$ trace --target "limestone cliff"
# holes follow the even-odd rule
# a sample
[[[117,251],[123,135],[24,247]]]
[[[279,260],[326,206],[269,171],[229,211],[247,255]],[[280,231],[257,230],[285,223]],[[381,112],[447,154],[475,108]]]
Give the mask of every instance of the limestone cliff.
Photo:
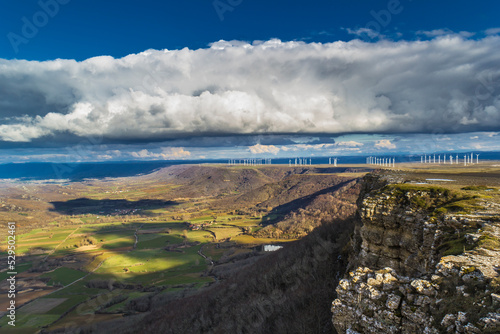
[[[347,273],[337,288],[337,299],[332,303],[333,322],[338,333],[500,333],[500,281],[498,274],[500,267],[500,206],[490,196],[470,195],[465,192],[436,186],[403,184],[392,175],[371,175],[366,176],[358,204],[360,223],[356,228],[352,241],[352,252]]]

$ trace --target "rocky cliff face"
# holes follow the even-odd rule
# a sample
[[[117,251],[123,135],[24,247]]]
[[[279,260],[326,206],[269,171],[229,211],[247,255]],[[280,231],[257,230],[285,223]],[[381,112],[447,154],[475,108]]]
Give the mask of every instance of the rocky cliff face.
[[[337,287],[337,299],[332,303],[333,321],[338,333],[500,333],[500,280],[498,276],[500,268],[500,205],[481,196],[469,196],[446,188],[393,183],[389,176],[369,175],[365,178],[364,188],[358,201],[358,211],[361,223],[356,229],[352,241],[352,251],[348,271]]]

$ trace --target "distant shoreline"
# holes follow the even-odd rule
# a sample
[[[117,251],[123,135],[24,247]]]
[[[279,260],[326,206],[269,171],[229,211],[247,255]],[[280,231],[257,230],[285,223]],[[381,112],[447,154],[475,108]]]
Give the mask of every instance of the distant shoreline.
[[[0,164],[0,180],[21,181],[48,181],[52,180],[57,183],[62,182],[80,181],[86,179],[98,179],[137,176],[149,174],[159,169],[175,165],[213,165],[224,166],[228,165],[228,159],[206,160],[180,160],[158,161],[118,161],[96,162],[62,163],[54,162],[38,162],[8,163]],[[366,160],[366,155],[361,155],[357,156],[338,156],[338,166],[348,167],[346,165],[367,166],[372,166],[365,164]],[[378,157],[395,157],[397,164],[420,164],[420,155],[389,155],[385,154]],[[329,157],[304,157],[308,160],[311,159],[310,165],[320,167],[329,167]],[[500,161],[500,152],[480,152],[480,161]],[[289,166],[290,161],[295,168],[295,157],[291,158],[280,158],[272,159],[271,165]],[[238,162],[244,159],[234,159]],[[236,164],[236,166],[243,166],[243,164]],[[465,153],[452,153],[461,155]],[[309,167],[309,163],[303,165]]]

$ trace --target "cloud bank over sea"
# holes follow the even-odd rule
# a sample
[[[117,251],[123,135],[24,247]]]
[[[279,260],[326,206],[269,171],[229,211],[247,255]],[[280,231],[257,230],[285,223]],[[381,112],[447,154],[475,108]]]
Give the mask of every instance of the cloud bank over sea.
[[[82,137],[97,136],[117,143],[158,142],[164,140],[242,135],[293,134],[361,134],[460,133],[497,130],[500,123],[500,36],[489,36],[476,40],[453,34],[422,41],[379,41],[373,44],[357,40],[324,44],[272,40],[249,43],[241,41],[219,41],[205,49],[151,50],[117,59],[107,56],[91,58],[81,62],[61,59],[50,61],[0,60],[0,142],[27,145],[40,140],[63,141],[68,137]],[[254,151],[270,152],[276,150],[257,146]]]

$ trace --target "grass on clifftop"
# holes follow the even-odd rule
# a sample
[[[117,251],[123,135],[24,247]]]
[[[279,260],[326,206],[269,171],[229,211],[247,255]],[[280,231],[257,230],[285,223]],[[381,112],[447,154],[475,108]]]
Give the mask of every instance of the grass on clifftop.
[[[478,187],[474,186],[457,189],[453,189],[430,185],[402,184],[391,184],[383,188],[383,193],[390,194],[393,200],[401,204],[411,206],[414,210],[426,212],[432,220],[433,220],[448,214],[464,215],[473,213],[484,208],[479,204],[480,198],[487,198],[481,192],[491,188],[485,187]],[[444,237],[437,249],[442,256],[463,254],[463,252],[477,248],[498,249],[500,246],[500,241],[493,236],[485,234],[473,243],[466,235],[470,233],[477,233],[481,226],[474,222],[464,222],[456,223],[448,222],[446,226],[440,226],[444,233]]]
[[[486,232],[478,239],[478,245],[482,248],[484,248],[490,250],[499,250],[500,248],[500,240],[493,235],[493,234]]]
[[[385,187],[385,192],[390,191],[397,201],[406,201],[415,208],[427,210],[433,216],[451,213],[458,213],[465,214],[482,208],[478,204],[479,195],[471,195],[464,192],[450,189],[438,186],[408,184],[404,184],[392,184]]]

